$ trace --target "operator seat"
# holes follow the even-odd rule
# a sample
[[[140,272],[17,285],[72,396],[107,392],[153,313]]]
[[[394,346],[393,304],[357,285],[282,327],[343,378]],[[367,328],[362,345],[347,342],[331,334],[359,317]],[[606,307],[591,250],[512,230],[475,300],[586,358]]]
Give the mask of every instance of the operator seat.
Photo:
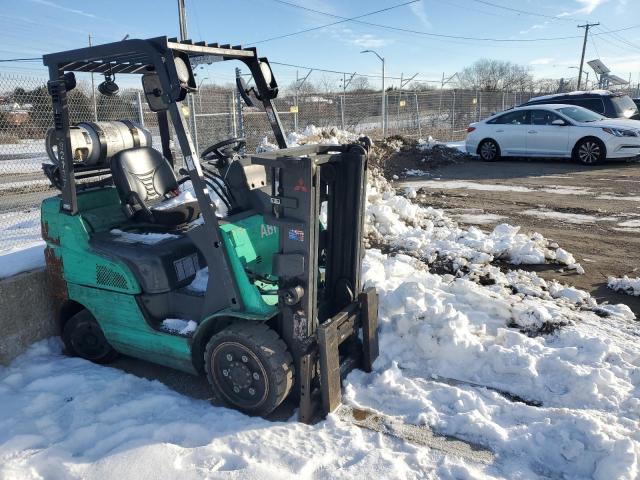
[[[120,151],[111,158],[110,166],[114,184],[118,191],[126,216],[136,222],[142,222],[156,224],[169,228],[183,225],[198,217],[201,212],[197,201],[175,203],[170,200],[179,194],[179,185],[172,167],[160,152],[150,147],[138,147]]]

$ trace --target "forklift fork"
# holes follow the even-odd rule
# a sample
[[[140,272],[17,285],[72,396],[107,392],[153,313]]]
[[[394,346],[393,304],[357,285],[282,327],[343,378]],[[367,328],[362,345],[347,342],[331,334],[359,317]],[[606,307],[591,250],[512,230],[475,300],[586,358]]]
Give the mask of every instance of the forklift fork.
[[[358,302],[350,305],[318,327],[318,342],[320,373],[320,385],[322,401],[322,417],[335,410],[341,404],[341,380],[347,372],[359,365],[366,372],[371,372],[373,363],[378,355],[377,310],[378,297],[374,288],[370,288],[360,294]],[[342,361],[343,369],[341,367],[339,347],[344,341],[358,335],[359,328],[362,328],[362,347],[361,352],[353,352],[354,357]]]

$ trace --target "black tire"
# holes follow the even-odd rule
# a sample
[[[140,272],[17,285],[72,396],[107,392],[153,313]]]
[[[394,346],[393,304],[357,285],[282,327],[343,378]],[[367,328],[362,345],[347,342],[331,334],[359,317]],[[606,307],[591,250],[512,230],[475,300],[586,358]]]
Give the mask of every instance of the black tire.
[[[294,372],[292,358],[285,344],[274,330],[270,329],[266,324],[239,321],[230,325],[212,337],[207,344],[205,352],[205,369],[208,380],[216,396],[228,405],[245,413],[264,416],[268,414],[278,407],[291,391],[294,380]]]
[[[489,162],[496,161],[500,159],[500,150],[499,146],[495,140],[489,139],[485,139],[479,144],[478,149],[478,153],[480,157],[483,161]]]
[[[66,351],[70,355],[80,357],[98,364],[103,364],[110,363],[118,357],[118,353],[108,342],[99,324],[88,310],[84,309],[71,317],[64,325],[62,333],[62,337]]]
[[[599,139],[591,137],[581,139],[575,146],[573,152],[573,159],[578,162],[584,165],[591,166],[601,163],[606,157],[606,149],[604,144]]]

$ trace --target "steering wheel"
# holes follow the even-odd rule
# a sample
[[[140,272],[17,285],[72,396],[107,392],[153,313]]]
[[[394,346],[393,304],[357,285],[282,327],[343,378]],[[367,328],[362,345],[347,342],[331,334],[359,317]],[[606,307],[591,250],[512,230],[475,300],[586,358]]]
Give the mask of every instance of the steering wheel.
[[[246,146],[246,142],[245,138],[232,138],[217,143],[206,148],[201,154],[201,160],[206,161],[211,164],[213,164],[219,168],[224,168],[229,164],[229,160],[238,155],[240,155],[240,151]]]

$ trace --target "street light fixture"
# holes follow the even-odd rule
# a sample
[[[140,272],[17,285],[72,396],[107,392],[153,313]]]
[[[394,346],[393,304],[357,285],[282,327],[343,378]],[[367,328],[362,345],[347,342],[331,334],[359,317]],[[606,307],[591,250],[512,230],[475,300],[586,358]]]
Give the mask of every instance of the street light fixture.
[[[376,55],[380,60],[382,64],[382,104],[381,108],[382,120],[382,124],[383,136],[386,136],[387,132],[386,109],[386,103],[385,80],[385,59],[375,51],[371,50],[364,50],[359,53],[372,53]]]
[[[585,70],[585,71],[582,72],[585,74],[585,90],[589,90],[588,86],[589,76],[589,72]],[[571,66],[568,68],[572,69],[576,69],[580,70],[580,67],[575,66]]]
[[[202,113],[202,99],[200,91],[201,86],[204,81],[209,79],[209,77],[205,77],[201,79],[198,85],[197,91],[199,103],[200,110]]]

